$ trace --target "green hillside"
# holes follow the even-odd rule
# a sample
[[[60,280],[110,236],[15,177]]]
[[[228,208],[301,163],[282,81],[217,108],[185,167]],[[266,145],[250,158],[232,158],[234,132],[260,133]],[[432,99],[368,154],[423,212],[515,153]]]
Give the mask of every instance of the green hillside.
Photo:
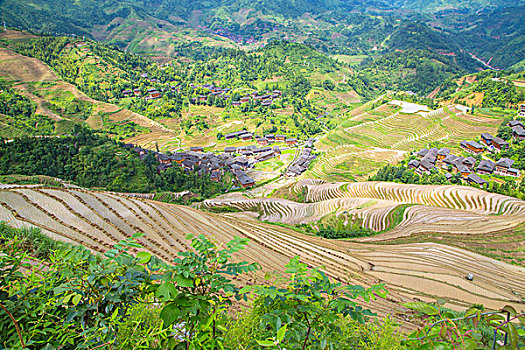
[[[9,26],[27,28],[40,32],[83,35],[143,54],[172,57],[179,42],[200,42],[208,46],[255,48],[274,40],[285,40],[305,43],[324,53],[373,56],[408,46],[412,48],[426,48],[438,52],[453,52],[458,58],[458,63],[469,71],[476,65],[470,57],[470,52],[499,68],[507,68],[524,59],[523,50],[518,49],[523,45],[523,21],[513,14],[523,12],[523,1],[516,1],[511,3],[491,1],[448,2],[444,5],[437,1],[397,1],[389,2],[308,0],[294,1],[223,1],[216,3],[207,1],[137,0],[102,1],[84,0],[49,0],[5,0],[0,5],[0,21],[5,21]],[[413,9],[424,9],[426,13],[414,13]]]

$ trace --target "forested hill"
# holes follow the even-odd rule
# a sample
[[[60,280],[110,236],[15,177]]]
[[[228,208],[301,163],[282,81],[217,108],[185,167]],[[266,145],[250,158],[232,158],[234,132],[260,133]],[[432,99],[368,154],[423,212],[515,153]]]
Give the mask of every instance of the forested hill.
[[[391,6],[399,8],[420,10],[430,12],[434,12],[438,10],[454,9],[467,10],[495,7],[499,7],[510,6],[520,4],[525,4],[525,2],[521,0],[514,0],[510,1],[506,0],[449,0],[445,2],[441,0],[386,0]]]
[[[525,59],[522,48],[524,41],[524,25],[517,13],[522,13],[525,5],[524,0],[508,1],[484,0],[448,1],[445,7],[439,1],[427,0],[402,1],[398,0],[351,1],[335,0],[261,1],[237,0],[210,1],[140,0],[5,0],[0,3],[0,21],[5,21],[8,26],[27,28],[40,32],[83,35],[127,49],[136,53],[171,56],[175,45],[182,42],[200,41],[212,46],[233,47],[241,45],[253,49],[277,39],[306,43],[323,53],[334,54],[378,56],[404,47],[417,49],[426,48],[436,52],[458,56],[460,65],[468,70],[474,63],[468,59],[473,54],[497,68],[507,68]]]

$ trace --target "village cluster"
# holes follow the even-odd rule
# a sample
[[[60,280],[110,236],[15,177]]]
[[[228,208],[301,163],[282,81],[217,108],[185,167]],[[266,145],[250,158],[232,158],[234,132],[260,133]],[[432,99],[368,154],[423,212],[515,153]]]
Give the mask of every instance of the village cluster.
[[[275,135],[270,134],[260,137],[244,130],[224,135],[228,139],[251,140],[255,139],[260,147],[253,145],[235,147],[231,146],[225,147],[223,152],[217,154],[210,152],[204,152],[204,148],[200,146],[191,147],[188,152],[180,152],[170,155],[145,149],[129,144],[125,147],[132,148],[138,154],[141,160],[145,159],[149,153],[153,153],[159,163],[156,171],[160,173],[176,164],[188,172],[196,170],[199,176],[208,175],[214,181],[220,181],[226,171],[234,175],[235,180],[239,187],[246,188],[254,186],[256,182],[245,172],[259,162],[264,161],[280,155],[282,150],[279,146],[269,146],[267,145],[281,142],[290,147],[299,144],[296,138],[287,138],[283,135]],[[291,177],[296,176],[307,170],[309,164],[317,156],[312,154],[314,140],[310,139],[304,143],[304,148],[299,156],[288,168],[285,175]]]
[[[230,88],[220,88],[211,84],[195,85],[192,83],[188,85],[194,90],[198,89],[203,93],[190,99],[193,104],[203,104],[207,102],[209,97],[220,98],[226,100],[231,99]],[[266,91],[260,94],[257,90],[242,97],[235,101],[231,101],[231,105],[235,107],[251,102],[255,104],[259,104],[262,106],[271,106],[274,100],[282,97],[282,91],[278,90]],[[145,100],[153,100],[161,97],[161,92],[154,88],[149,88],[145,97]],[[139,97],[143,94],[139,88],[132,89],[134,90],[127,89],[122,91],[122,97],[130,97],[134,96]],[[176,92],[180,92],[180,86],[169,85],[169,90]],[[151,78],[147,79],[152,83],[159,83],[158,79]],[[146,78],[148,77],[147,73],[143,73],[140,78]]]
[[[132,148],[139,156],[143,161],[149,153],[153,153],[158,161],[157,172],[160,173],[176,164],[187,172],[193,171],[197,170],[197,175],[202,176],[209,175],[212,180],[218,182],[222,179],[225,171],[230,171],[235,177],[236,181],[240,187],[247,188],[255,185],[255,181],[247,175],[245,170],[252,166],[250,162],[246,157],[223,153],[218,155],[210,152],[204,153],[201,147],[193,147],[187,152],[180,152],[170,155],[145,149],[131,145],[125,145]]]
[[[430,174],[432,169],[440,168],[446,171],[445,175],[448,180],[452,178],[451,171],[460,174],[462,179],[469,183],[484,187],[488,182],[478,175],[495,175],[516,177],[520,177],[520,171],[512,167],[514,160],[507,158],[502,158],[495,162],[489,159],[484,159],[477,162],[474,156],[464,157],[451,154],[449,148],[433,148],[431,149],[423,149],[416,153],[420,160],[411,160],[408,164],[408,169],[415,169],[416,173],[421,174]],[[481,133],[480,142],[472,141],[461,141],[460,146],[464,151],[475,156],[483,154],[483,152],[488,151],[492,153],[497,153],[508,148],[510,143],[500,138],[487,133]],[[524,129],[524,125],[519,121],[513,120],[509,124],[513,131],[513,137],[518,141],[525,140]]]

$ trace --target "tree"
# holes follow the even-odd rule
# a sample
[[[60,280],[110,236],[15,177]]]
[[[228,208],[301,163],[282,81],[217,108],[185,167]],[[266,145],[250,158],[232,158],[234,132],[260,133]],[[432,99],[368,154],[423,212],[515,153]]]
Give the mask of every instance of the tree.
[[[186,349],[219,349],[222,341],[222,335],[226,330],[220,326],[221,319],[225,316],[227,306],[231,305],[233,298],[240,298],[239,289],[228,276],[236,277],[241,274],[252,272],[260,268],[258,264],[243,262],[235,263],[231,262],[232,255],[245,247],[248,243],[248,239],[235,237],[222,248],[202,234],[197,237],[188,236],[192,241],[193,251],[179,253],[179,257],[174,259],[174,263],[161,278],[163,282],[157,289],[156,295],[159,300],[165,303],[160,315],[166,327],[174,325],[179,329],[181,339]]]
[[[267,333],[266,327],[271,326],[271,333],[278,336],[268,339],[262,339],[257,342],[263,346],[273,346],[276,340],[288,348],[301,349],[318,349],[337,348],[337,334],[341,333],[337,321],[342,317],[349,317],[364,324],[366,317],[374,314],[358,305],[355,299],[362,296],[367,302],[377,296],[385,298],[386,292],[383,285],[379,285],[366,289],[360,286],[332,282],[319,268],[309,269],[306,264],[300,262],[297,255],[286,266],[286,274],[281,281],[285,285],[280,288],[273,285],[247,286],[242,289],[240,293],[253,293],[265,311],[261,316],[260,330],[261,334]]]

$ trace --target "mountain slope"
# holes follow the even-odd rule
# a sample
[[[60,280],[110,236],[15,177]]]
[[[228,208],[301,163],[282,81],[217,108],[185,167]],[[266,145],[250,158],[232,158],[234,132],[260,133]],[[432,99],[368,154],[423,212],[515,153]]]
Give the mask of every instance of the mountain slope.
[[[407,41],[415,47],[427,47],[431,50],[443,50],[468,57],[467,49],[487,61],[494,56],[495,67],[506,68],[522,60],[524,55],[519,48],[523,41],[523,24],[519,17],[512,15],[521,11],[524,4],[523,0],[510,2],[482,0],[447,2],[444,6],[442,1],[394,1],[389,3],[379,0],[373,2],[357,0],[353,1],[325,0],[275,1],[261,0],[256,2],[227,0],[219,2],[204,1],[142,0],[95,1],[91,0],[5,0],[0,5],[0,21],[5,20],[8,25],[34,29],[40,32],[86,35],[141,53],[154,53],[172,57],[174,43],[196,40],[212,45],[235,47],[237,43],[252,48],[276,39],[283,39],[307,43],[319,50],[330,53],[372,55],[386,52],[396,46],[395,39],[404,28],[400,23],[408,18],[422,22],[413,30],[404,31]],[[425,14],[414,14],[414,10],[427,10]],[[383,45],[390,38],[390,45]]]
[[[510,1],[502,0],[449,0],[445,1],[441,0],[387,0],[390,5],[397,8],[416,10],[430,12],[434,12],[446,10],[456,10],[454,9],[463,10],[476,11],[485,8],[505,7],[525,3],[523,0],[514,0]]]

